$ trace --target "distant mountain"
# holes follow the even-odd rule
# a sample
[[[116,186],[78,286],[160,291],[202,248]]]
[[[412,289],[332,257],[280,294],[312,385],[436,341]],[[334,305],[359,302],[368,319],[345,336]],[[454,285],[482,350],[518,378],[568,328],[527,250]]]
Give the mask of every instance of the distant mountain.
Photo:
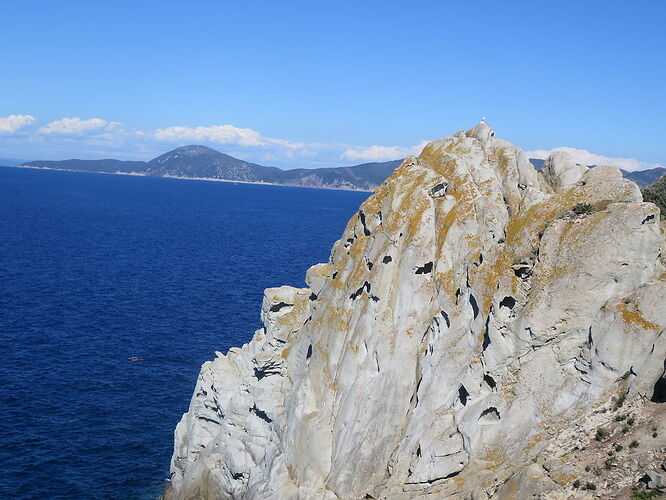
[[[622,170],[623,176],[635,182],[639,187],[643,188],[648,186],[656,182],[666,174],[666,168],[660,167],[647,170],[629,172]]]
[[[386,179],[403,160],[397,160],[380,163],[370,163],[349,167],[283,170],[275,167],[268,167],[240,160],[205,146],[183,146],[149,161],[146,175],[161,176],[223,179],[248,182],[262,182],[305,187],[371,190]]]
[[[91,160],[33,161],[23,163],[22,166],[79,171],[109,173],[137,173],[149,176],[162,177],[202,178],[247,182],[258,182],[305,187],[365,190],[371,190],[386,179],[403,160],[397,160],[374,163],[368,163],[347,167],[284,170],[244,161],[202,145],[190,145],[177,148],[149,161]]]
[[[201,178],[246,182],[260,182],[274,184],[319,188],[371,190],[384,181],[401,163],[402,159],[384,162],[366,163],[354,166],[343,167],[285,170],[244,161],[202,145],[189,145],[177,148],[149,161],[124,161],[112,159],[92,160],[32,161],[21,164],[24,166],[90,172],[115,173],[136,173],[150,176],[163,177]],[[654,182],[666,173],[666,168],[657,168],[649,170],[633,172],[622,171],[625,177],[635,182],[641,187],[645,187]],[[529,159],[537,170],[541,170],[544,160],[540,159]]]
[[[275,167],[268,167],[240,160],[205,146],[193,145],[177,148],[153,159],[147,163],[146,175],[157,176],[204,178],[231,180],[249,182],[257,182],[280,183],[285,171]]]

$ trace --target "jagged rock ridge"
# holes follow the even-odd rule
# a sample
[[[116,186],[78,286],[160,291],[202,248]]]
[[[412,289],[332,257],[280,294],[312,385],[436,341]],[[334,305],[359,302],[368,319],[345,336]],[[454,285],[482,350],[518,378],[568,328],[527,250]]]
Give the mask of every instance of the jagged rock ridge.
[[[496,137],[488,125],[483,124],[429,144],[418,158],[408,158],[361,207],[333,247],[329,262],[313,266],[306,274],[307,289],[285,287],[266,289],[262,310],[263,329],[257,330],[251,342],[203,364],[188,411],[177,426],[167,498],[312,498],[331,499],[392,498],[522,499],[568,487],[569,477],[548,475],[539,460],[575,423],[625,400],[636,404],[654,398],[664,380],[666,275],[664,271],[665,229],[656,206],[642,202],[640,190],[614,167],[581,168],[562,153],[550,157],[539,174],[520,149]]]

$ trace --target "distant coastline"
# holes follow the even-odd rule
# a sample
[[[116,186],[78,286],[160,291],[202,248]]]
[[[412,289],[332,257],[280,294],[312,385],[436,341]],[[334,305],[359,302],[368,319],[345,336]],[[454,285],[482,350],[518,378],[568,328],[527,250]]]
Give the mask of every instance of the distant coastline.
[[[148,161],[140,160],[95,159],[37,160],[21,162],[20,167],[33,167],[71,171],[143,175],[151,177],[157,177],[235,182],[359,191],[370,192],[379,185],[402,163],[403,159],[336,167],[282,169],[277,167],[261,165],[236,158],[203,145],[185,145],[167,152]]]
[[[365,163],[351,166],[285,169],[248,162],[202,145],[187,145],[176,148],[148,161],[136,160],[98,159],[94,160],[75,159],[63,160],[37,160],[5,165],[12,167],[125,175],[237,183],[367,192],[372,192],[387,179],[402,162],[402,159]],[[641,188],[649,186],[666,174],[666,167],[657,167],[652,169],[637,171],[630,171],[621,170],[624,177],[634,182]],[[538,172],[543,167],[545,160],[530,158],[529,160]]]
[[[270,186],[289,187],[312,189],[320,189],[344,191],[364,192],[371,193],[375,190],[346,187],[318,186],[308,186],[297,184],[274,183],[262,181],[248,181],[203,177],[192,177],[168,175],[156,176],[138,172],[110,172],[81,170],[25,165],[0,165],[0,167],[20,169],[25,169],[79,173],[128,176],[180,180],[215,182],[220,182],[236,184],[246,184]]]

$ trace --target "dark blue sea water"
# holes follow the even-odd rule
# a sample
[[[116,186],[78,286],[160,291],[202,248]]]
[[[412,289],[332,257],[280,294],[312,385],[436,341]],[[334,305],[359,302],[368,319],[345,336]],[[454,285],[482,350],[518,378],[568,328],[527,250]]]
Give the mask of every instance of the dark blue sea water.
[[[0,168],[0,455],[0,498],[43,499],[137,499],[158,497],[168,474],[173,429],[189,402],[200,364],[214,356],[213,352],[247,342],[258,325],[263,288],[285,284],[301,286],[307,266],[327,259],[330,247],[367,194],[363,193],[221,183]],[[128,362],[130,355],[145,359],[140,362]]]

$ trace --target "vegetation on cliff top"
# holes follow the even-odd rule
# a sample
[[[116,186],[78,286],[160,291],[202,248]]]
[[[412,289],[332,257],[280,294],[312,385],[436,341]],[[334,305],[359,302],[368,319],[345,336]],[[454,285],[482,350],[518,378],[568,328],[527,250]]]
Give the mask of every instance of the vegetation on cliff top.
[[[653,203],[659,207],[661,211],[661,218],[666,219],[666,176],[663,177],[651,185],[642,190],[644,201]]]

